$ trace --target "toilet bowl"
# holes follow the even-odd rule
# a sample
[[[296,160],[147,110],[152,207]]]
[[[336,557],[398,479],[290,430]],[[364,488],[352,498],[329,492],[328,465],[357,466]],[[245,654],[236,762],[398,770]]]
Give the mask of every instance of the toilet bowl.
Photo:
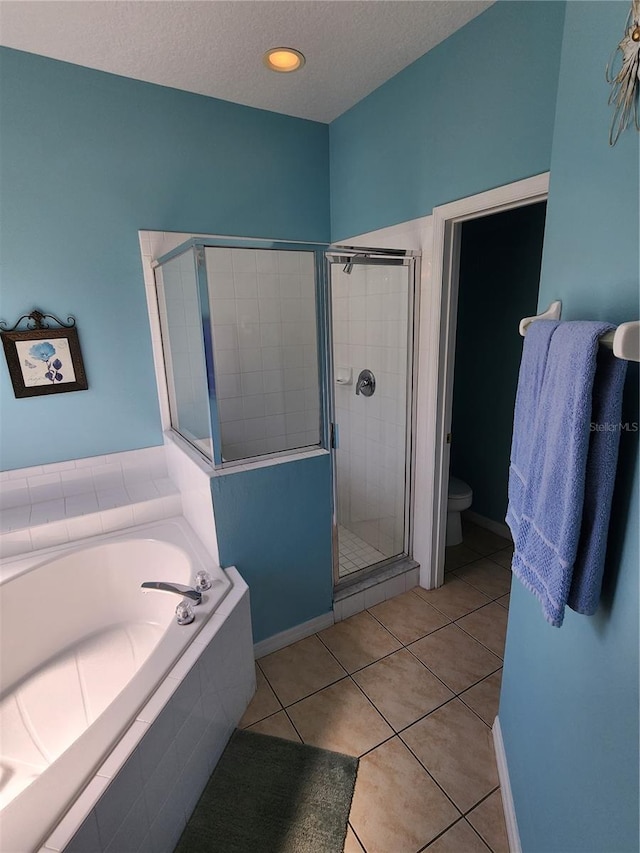
[[[461,544],[463,540],[461,522],[461,512],[467,509],[471,506],[473,494],[470,486],[463,481],[451,475],[449,479],[448,494],[446,536],[446,546],[449,547]]]

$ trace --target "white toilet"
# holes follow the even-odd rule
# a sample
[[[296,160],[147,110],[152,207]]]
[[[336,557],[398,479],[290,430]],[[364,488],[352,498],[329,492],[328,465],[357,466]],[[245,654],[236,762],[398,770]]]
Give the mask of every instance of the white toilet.
[[[463,481],[451,475],[449,479],[448,494],[446,538],[446,545],[447,547],[461,544],[463,540],[461,522],[461,512],[467,509],[471,506],[473,494],[471,487]]]

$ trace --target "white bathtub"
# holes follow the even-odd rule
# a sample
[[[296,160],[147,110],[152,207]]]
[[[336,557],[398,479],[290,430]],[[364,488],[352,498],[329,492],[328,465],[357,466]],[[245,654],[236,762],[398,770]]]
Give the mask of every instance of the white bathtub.
[[[178,836],[195,793],[185,800],[172,833],[166,825],[152,829],[162,812],[157,780],[138,779],[124,799],[121,818],[102,815],[97,796],[109,789],[111,801],[118,769],[143,740],[151,744],[149,729],[173,694],[180,698],[181,683],[195,666],[187,703],[177,701],[186,719],[174,721],[171,741],[196,713],[192,734],[200,740],[209,728],[207,761],[201,761],[198,785],[236,724],[254,688],[247,588],[235,570],[226,573],[214,564],[183,518],[175,518],[4,562],[0,587],[1,649],[0,698],[2,830],[0,849],[6,853],[64,849],[80,826],[97,836],[89,849],[117,850],[116,837],[134,802],[141,798],[135,821],[137,833],[146,828],[146,849],[164,850],[163,838]],[[236,662],[231,701],[216,688],[218,703],[206,700],[205,670],[199,659],[222,629],[225,621],[238,606],[244,611],[234,630],[245,634],[232,639],[244,652]],[[197,619],[191,625],[178,626],[174,613],[178,596],[140,590],[141,582],[152,580],[192,584],[196,572],[204,567],[212,574],[213,584],[194,611]],[[170,747],[158,745],[157,765]],[[153,754],[138,764],[154,765]],[[181,787],[193,787],[191,777]]]

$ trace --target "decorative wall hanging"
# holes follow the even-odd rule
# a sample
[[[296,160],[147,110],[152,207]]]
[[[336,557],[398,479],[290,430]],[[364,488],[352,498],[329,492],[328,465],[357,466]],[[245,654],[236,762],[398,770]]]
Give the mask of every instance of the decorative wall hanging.
[[[0,321],[1,336],[10,376],[16,398],[84,390],[88,388],[74,317],[68,317],[66,324],[53,315],[34,309],[30,314],[21,316],[12,328],[7,328],[5,321]],[[26,328],[22,330],[17,329],[26,320]],[[55,325],[50,328],[49,318]]]
[[[632,0],[631,9],[627,18],[626,31],[606,69],[606,79],[613,87],[609,97],[609,104],[615,107],[609,137],[609,145],[615,145],[620,135],[629,125],[633,119],[636,129],[640,131],[640,119],[638,111],[638,103],[640,83],[640,0]]]

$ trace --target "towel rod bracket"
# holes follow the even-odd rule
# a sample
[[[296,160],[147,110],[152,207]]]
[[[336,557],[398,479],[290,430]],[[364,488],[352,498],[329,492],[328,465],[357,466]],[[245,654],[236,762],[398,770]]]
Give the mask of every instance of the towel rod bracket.
[[[519,334],[524,337],[529,326],[532,322],[543,319],[556,320],[560,319],[562,307],[562,302],[558,300],[557,301],[553,301],[545,311],[538,315],[523,318],[520,322],[519,327]]]
[[[613,350],[614,356],[629,361],[640,362],[640,321],[623,322],[614,330],[603,335],[599,340],[601,345]],[[521,336],[525,336],[528,328],[534,321],[545,319],[559,320],[561,316],[562,302],[558,300],[552,302],[544,312],[536,316],[523,318],[519,325],[519,332]]]

